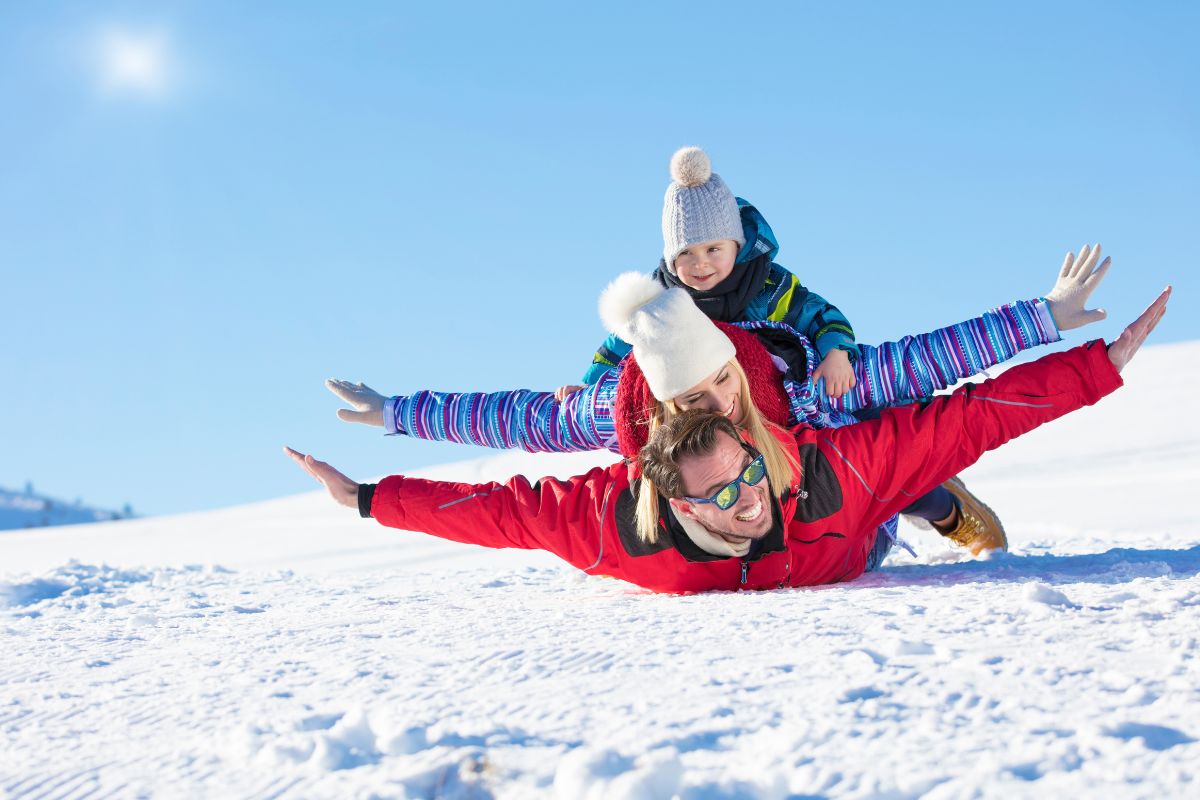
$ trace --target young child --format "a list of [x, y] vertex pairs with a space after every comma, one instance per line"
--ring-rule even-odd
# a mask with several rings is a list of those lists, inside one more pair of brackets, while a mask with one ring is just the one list
[[[733, 195], [720, 176], [712, 171], [709, 157], [696, 146], [678, 150], [669, 162], [672, 181], [665, 193], [662, 222], [664, 245], [663, 257], [653, 275], [665, 288], [683, 287], [709, 319], [722, 322], [765, 321], [784, 322], [809, 339], [821, 360], [813, 375], [814, 381], [824, 380], [823, 390], [831, 397], [841, 397], [855, 385], [853, 362], [857, 355], [853, 329], [843, 314], [825, 299], [802, 286], [796, 276], [773, 260], [779, 248], [772, 229], [753, 205]], [[613, 333], [601, 345], [583, 379], [585, 385], [595, 384], [605, 372], [614, 368], [630, 351], [630, 345]], [[582, 386], [561, 386], [555, 396], [561, 400]]]

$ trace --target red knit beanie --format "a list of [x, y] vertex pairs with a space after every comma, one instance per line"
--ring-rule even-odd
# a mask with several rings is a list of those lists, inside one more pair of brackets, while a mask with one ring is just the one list
[[[753, 334], [737, 326], [722, 322], [713, 323], [725, 333], [735, 346], [737, 359], [747, 377], [751, 398], [765, 419], [787, 428], [789, 419], [789, 401], [782, 385], [781, 375], [767, 350]], [[648, 440], [649, 424], [658, 402], [650, 391], [633, 352], [624, 360], [618, 386], [613, 416], [621, 455], [633, 459]]]

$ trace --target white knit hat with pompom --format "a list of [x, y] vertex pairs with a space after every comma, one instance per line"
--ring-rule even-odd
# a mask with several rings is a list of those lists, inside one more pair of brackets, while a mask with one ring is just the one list
[[735, 357], [735, 348], [730, 339], [703, 314], [684, 290], [679, 288], [666, 289], [651, 277], [642, 273], [630, 272], [618, 276], [601, 294], [599, 302], [600, 317], [609, 330], [631, 344], [638, 363], [654, 396], [661, 401], [670, 400], [695, 386]]
[[734, 240], [741, 248], [745, 240], [739, 212], [735, 198], [720, 176], [712, 172], [710, 159], [699, 147], [685, 147], [675, 152], [670, 163], [671, 182], [665, 194], [662, 223], [664, 242], [664, 260], [669, 270], [674, 273], [674, 260], [681, 251], [697, 243], [718, 240]]

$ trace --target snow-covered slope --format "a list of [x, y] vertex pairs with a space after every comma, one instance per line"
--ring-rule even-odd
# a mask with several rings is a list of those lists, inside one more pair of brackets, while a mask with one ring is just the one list
[[26, 529], [62, 525], [71, 525], [120, 519], [132, 514], [92, 508], [77, 501], [69, 503], [35, 493], [30, 489], [18, 492], [0, 487], [0, 532], [12, 529]]
[[[1013, 552], [984, 561], [965, 560], [930, 533], [906, 530], [920, 557], [894, 556], [883, 571], [845, 585], [806, 590], [680, 597], [650, 595], [617, 581], [585, 577], [544, 554], [481, 550], [381, 528], [313, 493], [219, 512], [0, 534], [0, 795], [13, 798], [130, 796], [563, 798], [856, 797], [1180, 797], [1196, 793], [1200, 756], [1200, 520], [1192, 502], [1200, 471], [1200, 424], [1189, 408], [1200, 382], [1200, 342], [1147, 348], [1126, 372], [1127, 387], [1095, 407], [1062, 419], [989, 455], [964, 477], [1006, 520]], [[609, 456], [540, 456], [506, 453], [425, 472], [459, 480], [574, 473]]]

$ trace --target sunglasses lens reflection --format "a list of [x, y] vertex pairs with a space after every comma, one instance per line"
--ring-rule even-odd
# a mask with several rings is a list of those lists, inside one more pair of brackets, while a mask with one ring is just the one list
[[765, 474], [765, 466], [761, 457], [751, 463], [742, 474], [741, 479], [749, 485], [755, 485], [761, 481]]
[[737, 502], [740, 496], [740, 485], [744, 483], [751, 486], [756, 485], [764, 478], [766, 471], [764, 456], [760, 455], [744, 468], [738, 478], [728, 484], [711, 497], [707, 498], [687, 497], [691, 502], [706, 503], [713, 503], [721, 510], [727, 510]]
[[738, 482], [734, 482], [724, 487], [714, 498], [715, 504], [722, 510], [726, 510], [732, 506], [737, 500], [739, 496], [739, 489]]

